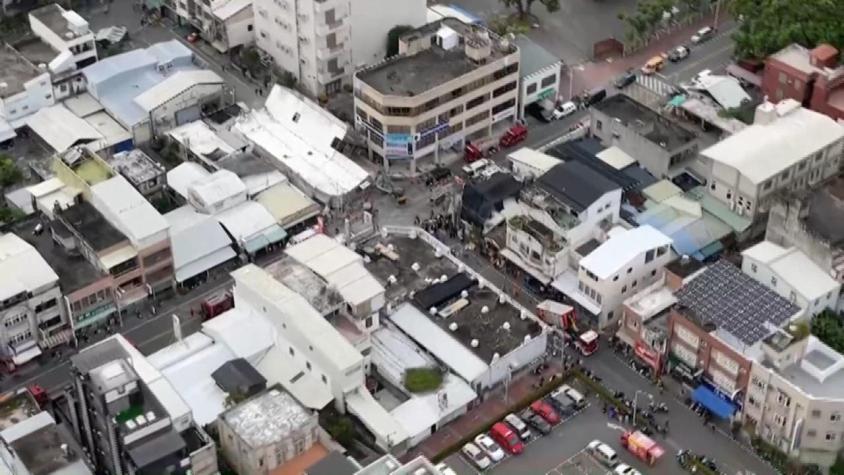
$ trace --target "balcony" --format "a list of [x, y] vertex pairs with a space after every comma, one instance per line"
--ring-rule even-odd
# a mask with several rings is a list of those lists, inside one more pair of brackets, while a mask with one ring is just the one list
[[349, 29], [349, 22], [347, 17], [339, 17], [341, 18], [336, 18], [334, 22], [330, 23], [317, 23], [315, 29], [317, 35], [321, 36], [325, 36], [333, 32], [337, 33], [338, 35], [342, 32], [347, 32]]
[[317, 58], [321, 60], [327, 60], [340, 54], [346, 51], [346, 43], [339, 43], [331, 47], [325, 46], [317, 48]]
[[335, 9], [342, 5], [339, 0], [315, 0], [314, 5], [314, 12], [321, 14], [333, 9]]

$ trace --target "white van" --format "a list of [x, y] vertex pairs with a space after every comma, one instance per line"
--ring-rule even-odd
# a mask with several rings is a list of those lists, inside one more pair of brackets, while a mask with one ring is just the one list
[[532, 434], [525, 422], [515, 414], [511, 413], [505, 416], [504, 421], [513, 428], [513, 429], [519, 436], [525, 442], [529, 440], [532, 436]]
[[597, 439], [596, 439], [588, 444], [587, 449], [590, 454], [601, 463], [607, 467], [612, 468], [619, 464], [619, 460], [617, 454], [611, 447]]
[[462, 171], [470, 178], [475, 178], [479, 173], [492, 164], [491, 160], [485, 159], [480, 159], [462, 167]]

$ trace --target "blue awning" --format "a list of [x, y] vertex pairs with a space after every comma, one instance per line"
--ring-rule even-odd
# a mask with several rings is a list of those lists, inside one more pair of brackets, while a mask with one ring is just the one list
[[736, 406], [721, 397], [708, 387], [701, 385], [696, 388], [692, 394], [692, 399], [703, 406], [717, 417], [724, 419], [729, 418], [736, 410]]

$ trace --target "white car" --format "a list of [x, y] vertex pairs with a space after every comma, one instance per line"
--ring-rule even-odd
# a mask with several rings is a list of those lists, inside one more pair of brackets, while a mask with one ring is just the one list
[[618, 475], [642, 475], [640, 471], [624, 463], [620, 463], [620, 464], [616, 466], [613, 472]]
[[493, 462], [499, 462], [506, 456], [503, 450], [489, 435], [481, 433], [474, 440], [475, 444], [485, 452]]
[[491, 466], [491, 462], [487, 455], [473, 443], [469, 442], [463, 446], [461, 450], [464, 456], [474, 465], [481, 470], [485, 470]]
[[701, 43], [707, 40], [713, 36], [715, 32], [712, 27], [707, 26], [707, 27], [702, 28], [695, 33], [691, 38], [691, 42], [695, 44]]
[[602, 464], [610, 468], [612, 468], [619, 464], [618, 457], [616, 453], [611, 447], [599, 440], [595, 439], [588, 444], [587, 451]]
[[559, 120], [568, 116], [576, 112], [577, 108], [576, 104], [572, 101], [568, 101], [555, 108], [552, 114], [555, 120]]
[[457, 475], [457, 473], [450, 467], [445, 463], [440, 463], [435, 466], [435, 468], [443, 475]]

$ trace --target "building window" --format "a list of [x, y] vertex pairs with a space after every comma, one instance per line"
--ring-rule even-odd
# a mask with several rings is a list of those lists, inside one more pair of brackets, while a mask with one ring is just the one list
[[295, 356], [295, 352], [293, 347], [289, 347], [289, 353], [291, 356]]
[[772, 286], [776, 286], [777, 284], [777, 280], [775, 276], [772, 276], [770, 281]]
[[753, 262], [750, 266], [752, 272], [755, 273], [758, 271], [757, 265], [754, 263]]
[[667, 253], [668, 251], [668, 246], [664, 246], [657, 249], [657, 255], [658, 257], [663, 255]]
[[830, 421], [836, 422], [841, 420], [841, 414], [839, 413], [834, 413], [830, 415]]
[[825, 438], [828, 441], [834, 441], [836, 438], [836, 434], [831, 432], [827, 432]]
[[628, 268], [627, 273], [628, 274], [630, 274], [632, 271], [632, 267], [630, 268]]
[[541, 87], [544, 88], [552, 85], [556, 83], [556, 76], [557, 75], [553, 74], [551, 75], [546, 77], [541, 80]]
[[613, 281], [618, 281], [619, 276], [617, 275], [616, 274], [613, 278]]
[[815, 437], [817, 433], [815, 430], [811, 429], [809, 430], [807, 430], [807, 437], [813, 438]]
[[323, 383], [327, 385], [328, 383], [327, 377], [323, 374], [322, 376], [321, 374], [321, 378], [323, 382]]
[[373, 317], [369, 316], [365, 321], [365, 326], [366, 328], [370, 328], [373, 324], [374, 320]]
[[602, 130], [602, 121], [598, 120], [597, 122], [596, 120], [596, 129], [598, 130]]
[[626, 293], [627, 289], [627, 285], [623, 286], [621, 290], [622, 294]]
[[252, 30], [253, 32], [253, 26], [254, 25], [251, 24], [247, 25], [247, 31], [251, 32]]
[[529, 84], [526, 89], [526, 94], [529, 95], [535, 93], [537, 89], [537, 84], [535, 83], [531, 83], [533, 84]]
[[819, 410], [812, 410], [811, 412], [811, 416], [814, 418], [820, 418], [821, 416], [821, 411]]
[[637, 280], [634, 280], [632, 283], [632, 286], [634, 289], [637, 285]]
[[309, 372], [312, 368], [311, 364], [308, 360], [308, 362], [306, 362], [306, 367], [308, 371], [309, 369]]
[[654, 259], [655, 251], [654, 249], [647, 251], [645, 255], [645, 263], [649, 263], [650, 262]]
[[607, 319], [610, 320], [612, 320], [614, 317], [614, 311], [609, 311], [607, 315]]

